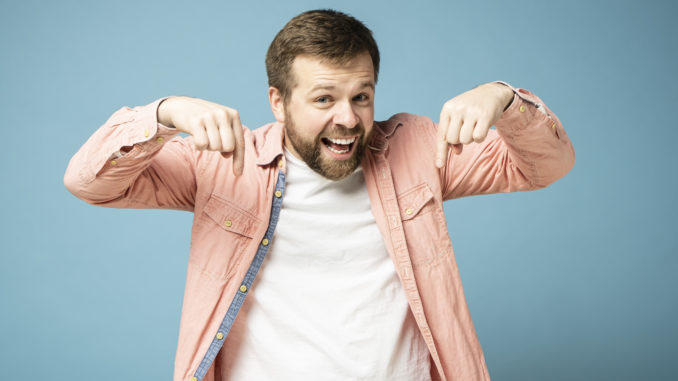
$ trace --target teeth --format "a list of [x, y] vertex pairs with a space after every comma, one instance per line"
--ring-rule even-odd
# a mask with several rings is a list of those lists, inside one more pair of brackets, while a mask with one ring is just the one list
[[341, 150], [337, 150], [329, 146], [326, 147], [333, 152], [340, 154], [346, 153], [349, 152], [349, 149]]
[[341, 139], [329, 138], [329, 137], [326, 139], [335, 144], [347, 145], [353, 143], [356, 139], [356, 137], [354, 137], [350, 139]]

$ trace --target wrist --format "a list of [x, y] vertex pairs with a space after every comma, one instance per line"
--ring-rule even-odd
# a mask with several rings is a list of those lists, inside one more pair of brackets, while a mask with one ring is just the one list
[[502, 86], [504, 91], [506, 92], [505, 106], [503, 110], [504, 111], [505, 111], [510, 107], [512, 103], [514, 98], [519, 95], [514, 87], [507, 83], [503, 81], [494, 81], [490, 83], [492, 84]]
[[172, 100], [177, 97], [171, 96], [161, 101], [158, 106], [157, 113], [157, 119], [158, 123], [170, 128], [175, 128], [172, 121], [170, 109]]
[[507, 85], [500, 82], [493, 82], [488, 85], [493, 85], [493, 87], [497, 89], [499, 98], [500, 100], [500, 104], [504, 105], [502, 112], [509, 108], [513, 101], [514, 97], [514, 93], [512, 88]]

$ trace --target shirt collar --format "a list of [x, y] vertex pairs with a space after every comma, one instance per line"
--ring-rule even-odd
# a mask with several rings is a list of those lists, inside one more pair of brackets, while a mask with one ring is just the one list
[[262, 129], [262, 134], [257, 141], [256, 147], [258, 152], [257, 159], [257, 165], [265, 166], [270, 164], [280, 156], [283, 155], [284, 133], [283, 123], [274, 122]]
[[[284, 139], [284, 125], [276, 121], [262, 128], [262, 134], [257, 141], [256, 147], [258, 152], [257, 159], [257, 165], [266, 166], [270, 164], [279, 157], [283, 155]], [[387, 139], [394, 133], [396, 128], [402, 124], [396, 116], [385, 122], [375, 122], [374, 128], [375, 130], [368, 145], [369, 149], [375, 151], [383, 151], [387, 145]]]

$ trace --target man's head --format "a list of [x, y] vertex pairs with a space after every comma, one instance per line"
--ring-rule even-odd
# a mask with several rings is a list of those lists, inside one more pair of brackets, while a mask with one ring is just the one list
[[359, 21], [343, 13], [329, 10], [319, 10], [306, 12], [290, 20], [276, 36], [268, 50], [266, 61], [269, 83], [269, 99], [276, 119], [285, 124], [285, 145], [293, 154], [306, 162], [312, 169], [330, 179], [337, 180], [347, 176], [359, 165], [373, 125], [374, 109], [374, 92], [379, 66], [379, 52], [370, 30]]

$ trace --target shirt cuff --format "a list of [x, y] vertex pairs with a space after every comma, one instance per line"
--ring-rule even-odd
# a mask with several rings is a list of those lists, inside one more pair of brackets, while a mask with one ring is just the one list
[[[144, 151], [152, 151], [180, 133], [175, 128], [166, 126], [158, 122], [157, 117], [157, 113], [160, 103], [170, 97], [168, 96], [157, 100], [147, 105], [140, 108], [135, 108], [136, 112], [128, 122], [128, 127], [124, 146], [133, 146], [138, 144], [142, 147]], [[129, 153], [119, 150], [112, 153], [108, 160], [122, 157]]]
[[508, 83], [503, 81], [493, 81], [493, 83], [499, 83], [504, 85], [510, 88], [514, 93], [516, 95], [523, 100], [528, 103], [534, 106], [537, 110], [546, 115], [549, 115], [541, 103], [536, 99], [530, 95], [530, 93], [524, 90], [514, 87]]
[[527, 128], [543, 128], [538, 126], [548, 126], [552, 133], [558, 140], [562, 137], [558, 127], [560, 124], [556, 116], [551, 114], [551, 112], [536, 95], [525, 89], [511, 87], [514, 92], [514, 97], [512, 102], [508, 108], [504, 111], [499, 119], [494, 124], [497, 128], [498, 132], [505, 138], [512, 139], [516, 134]]

